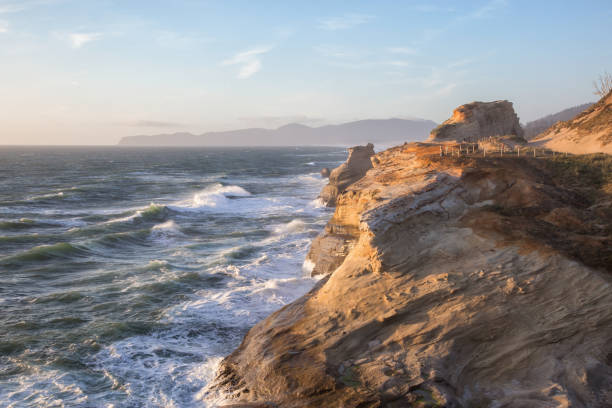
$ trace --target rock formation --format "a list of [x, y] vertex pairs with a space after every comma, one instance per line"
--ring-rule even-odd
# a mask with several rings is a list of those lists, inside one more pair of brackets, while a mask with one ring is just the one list
[[612, 154], [612, 90], [598, 102], [573, 119], [565, 122], [561, 122], [556, 124], [533, 140], [534, 144], [558, 151], [578, 154], [602, 152], [608, 154]]
[[320, 173], [323, 178], [329, 178], [330, 174], [330, 172], [329, 168], [326, 167], [322, 169]]
[[346, 249], [340, 254], [334, 245], [313, 246], [313, 252], [328, 252], [337, 259], [317, 270], [325, 275], [308, 294], [271, 315], [250, 330], [240, 347], [224, 360], [210, 392], [224, 392], [229, 404], [282, 407], [610, 407], [612, 401], [612, 189], [598, 184], [589, 189], [551, 161], [525, 158], [439, 158], [437, 146], [407, 144], [375, 155], [375, 167], [338, 197], [337, 207], [324, 235], [341, 239]]
[[322, 190], [320, 197], [326, 205], [331, 206], [335, 205], [337, 197], [351, 184], [363, 177], [368, 170], [373, 167], [370, 159], [374, 154], [373, 145], [370, 143], [365, 146], [356, 146], [348, 149], [349, 153], [346, 162], [342, 164], [330, 172], [329, 179], [329, 183]]
[[504, 100], [505, 101], [483, 102], [474, 102], [460, 106], [453, 111], [453, 116], [437, 127], [430, 134], [429, 141], [438, 142], [445, 142], [450, 141], [454, 142], [475, 141], [492, 136], [496, 136], [513, 135], [521, 139], [523, 138], [523, 130], [520, 125], [519, 119], [514, 111], [512, 103]]

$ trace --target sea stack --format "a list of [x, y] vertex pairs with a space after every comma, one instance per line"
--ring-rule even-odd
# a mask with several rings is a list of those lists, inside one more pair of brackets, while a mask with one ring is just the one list
[[320, 197], [326, 205], [331, 207], [335, 206], [337, 197], [350, 185], [363, 177], [369, 169], [373, 167], [370, 158], [375, 155], [373, 143], [369, 143], [365, 146], [355, 146], [348, 149], [349, 154], [347, 160], [338, 167], [331, 171], [329, 178], [329, 183], [322, 190]]
[[474, 142], [484, 138], [499, 136], [513, 135], [522, 139], [524, 133], [513, 107], [512, 103], [506, 100], [501, 101], [487, 102], [474, 102], [462, 105], [455, 109], [451, 118], [450, 118], [434, 129], [430, 134], [429, 141], [436, 142]]

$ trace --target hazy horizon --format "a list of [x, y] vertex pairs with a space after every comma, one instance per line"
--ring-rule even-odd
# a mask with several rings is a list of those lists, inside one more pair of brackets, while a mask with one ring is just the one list
[[0, 95], [0, 145], [113, 145], [125, 136], [179, 132], [202, 133], [255, 127], [274, 128], [293, 122], [316, 127], [366, 119], [413, 118], [443, 122], [456, 106], [473, 101], [510, 100], [523, 123], [593, 100], [591, 81], [604, 71], [612, 69], [612, 54], [607, 43], [611, 35], [612, 3], [601, 1], [565, 4], [514, 0], [467, 1], [458, 6], [452, 1], [391, 1], [285, 2], [209, 1], [143, 2], [52, 0], [0, 0], [0, 48], [3, 91]]

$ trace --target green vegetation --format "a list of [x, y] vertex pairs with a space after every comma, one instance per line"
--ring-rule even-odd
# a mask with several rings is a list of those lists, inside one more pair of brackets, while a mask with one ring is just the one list
[[592, 198], [599, 192], [612, 193], [612, 155], [602, 154], [598, 154], [563, 156], [558, 156], [550, 158], [544, 162], [546, 166], [551, 172], [554, 177], [562, 181], [562, 184], [570, 186], [582, 191]]
[[355, 367], [348, 367], [340, 379], [341, 382], [347, 386], [352, 387], [357, 387], [361, 384], [357, 378], [357, 374], [354, 368]]
[[417, 399], [413, 405], [413, 407], [424, 408], [442, 408], [444, 405], [444, 403], [436, 398], [435, 394], [429, 390], [425, 389], [419, 389], [415, 391], [414, 390], [413, 394], [418, 395]]

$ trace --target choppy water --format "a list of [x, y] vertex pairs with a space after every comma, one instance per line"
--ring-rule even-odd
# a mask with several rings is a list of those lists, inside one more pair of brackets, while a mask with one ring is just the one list
[[62, 148], [0, 148], [0, 407], [178, 407], [205, 406], [203, 390], [221, 358], [238, 345], [246, 331], [260, 319], [309, 290], [314, 280], [305, 277], [301, 267], [310, 241], [323, 227], [330, 213], [314, 201], [323, 183], [317, 172], [322, 167], [333, 167], [345, 158], [345, 151], [337, 148], [207, 149]]

